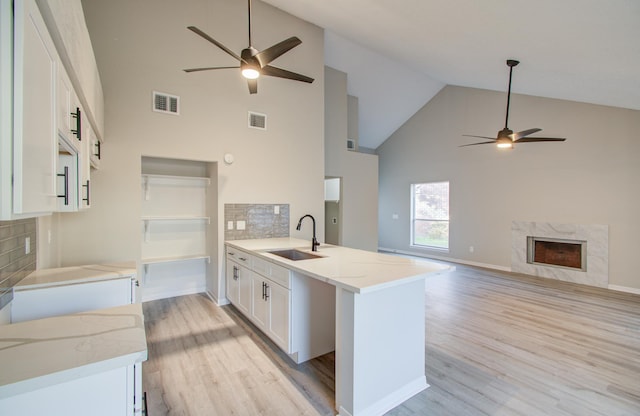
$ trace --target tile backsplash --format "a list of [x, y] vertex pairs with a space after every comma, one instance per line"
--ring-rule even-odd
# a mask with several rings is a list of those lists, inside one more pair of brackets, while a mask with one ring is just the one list
[[[225, 204], [224, 209], [224, 214], [225, 240], [253, 239], [266, 238], [289, 237], [289, 204]], [[232, 229], [230, 229], [229, 224], [231, 224]]]
[[[11, 221], [0, 221], [0, 309], [12, 299], [11, 288], [36, 268], [36, 218]], [[25, 245], [27, 237], [30, 239], [29, 248], [29, 254], [26, 254], [26, 249]]]

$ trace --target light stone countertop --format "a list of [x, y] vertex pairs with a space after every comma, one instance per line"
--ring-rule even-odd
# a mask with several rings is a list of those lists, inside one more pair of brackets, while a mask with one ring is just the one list
[[142, 362], [147, 359], [147, 349], [143, 314], [141, 304], [129, 305], [74, 314], [47, 318], [0, 326], [0, 399], [111, 370]]
[[45, 286], [47, 287], [51, 286], [108, 280], [135, 276], [137, 272], [135, 262], [122, 262], [124, 263], [100, 264], [44, 269], [36, 270], [23, 279], [14, 287], [14, 291], [27, 290]]
[[299, 239], [290, 238], [282, 238], [239, 240], [226, 241], [225, 244], [245, 251], [276, 264], [356, 293], [364, 293], [382, 289], [418, 279], [423, 279], [427, 274], [445, 272], [454, 269], [450, 266], [426, 260], [414, 259], [325, 244], [321, 244], [315, 254], [324, 257], [319, 259], [300, 260], [294, 261], [269, 253], [269, 251], [294, 248], [302, 251], [311, 253], [311, 241]]

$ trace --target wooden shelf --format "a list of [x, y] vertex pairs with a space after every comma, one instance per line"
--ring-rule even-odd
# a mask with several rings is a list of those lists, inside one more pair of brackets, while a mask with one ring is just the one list
[[211, 184], [210, 183], [210, 177], [199, 177], [185, 176], [169, 175], [147, 174], [141, 174], [141, 177], [147, 179], [171, 180], [192, 181], [198, 181], [202, 182], [207, 185]]
[[199, 254], [195, 255], [190, 255], [167, 257], [147, 258], [141, 260], [141, 264], [145, 265], [164, 263], [170, 262], [185, 261], [203, 259], [207, 260], [207, 262], [210, 262], [210, 256], [205, 254]]
[[144, 216], [140, 218], [145, 222], [152, 221], [205, 221], [210, 224], [210, 217], [202, 216]]

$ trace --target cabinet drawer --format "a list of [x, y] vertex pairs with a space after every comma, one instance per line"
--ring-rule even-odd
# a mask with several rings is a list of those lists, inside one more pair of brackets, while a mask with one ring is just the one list
[[253, 257], [245, 252], [231, 247], [227, 247], [227, 258], [238, 263], [239, 264], [252, 269]]
[[270, 278], [275, 282], [285, 287], [286, 288], [290, 288], [291, 286], [290, 282], [291, 278], [291, 272], [287, 269], [281, 266], [273, 264], [270, 264]]
[[262, 259], [255, 257], [253, 259], [253, 271], [262, 275], [266, 277], [270, 277], [270, 265], [271, 263], [263, 259]]

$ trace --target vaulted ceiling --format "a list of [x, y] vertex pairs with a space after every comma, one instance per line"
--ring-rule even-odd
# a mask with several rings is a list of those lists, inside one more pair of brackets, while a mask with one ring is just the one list
[[513, 92], [517, 93], [635, 109], [640, 111], [640, 0], [482, 0], [263, 0], [267, 3], [326, 29], [325, 44], [325, 64], [348, 73], [349, 94], [359, 97], [360, 110], [360, 146], [376, 148], [444, 86], [448, 84], [503, 91], [507, 90], [508, 70], [504, 62], [508, 57], [522, 61], [514, 73]]

